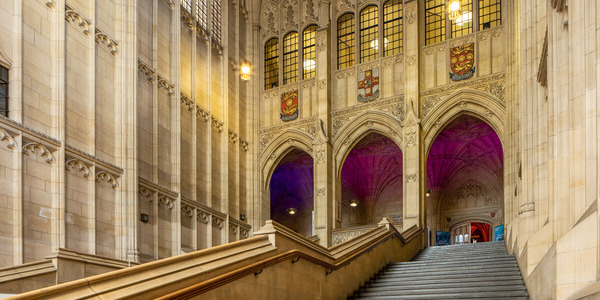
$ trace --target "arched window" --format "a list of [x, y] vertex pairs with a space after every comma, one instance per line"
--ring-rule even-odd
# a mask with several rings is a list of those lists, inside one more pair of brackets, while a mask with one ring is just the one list
[[403, 36], [402, 19], [403, 15], [402, 8], [402, 0], [389, 0], [384, 5], [384, 56], [387, 56], [397, 54], [402, 51], [403, 42]]
[[460, 15], [455, 21], [451, 22], [451, 37], [459, 37], [473, 32], [473, 5], [472, 0], [460, 0]]
[[346, 68], [354, 65], [355, 56], [354, 53], [355, 49], [354, 34], [354, 18], [355, 18], [353, 13], [346, 13], [339, 18], [337, 24], [337, 59], [338, 69]]
[[296, 82], [298, 74], [298, 32], [290, 32], [284, 37], [283, 46], [283, 85], [291, 83]]
[[6, 67], [0, 66], [0, 115], [7, 117], [8, 117], [8, 86], [9, 80], [8, 75], [9, 71]]
[[446, 9], [446, 5], [445, 0], [426, 0], [425, 3], [425, 41], [426, 45], [433, 44], [445, 40]]
[[265, 90], [278, 86], [279, 78], [278, 73], [279, 69], [278, 44], [278, 38], [271, 38], [265, 45]]
[[311, 25], [306, 28], [303, 33], [303, 79], [313, 78], [315, 75], [316, 66], [315, 47], [315, 39], [316, 35], [317, 25]]
[[479, 0], [479, 30], [483, 30], [495, 27], [496, 26], [501, 25], [501, 0]]
[[373, 5], [372, 6], [368, 6], [361, 11], [360, 16], [360, 62], [367, 62], [378, 58], [378, 48], [379, 44], [377, 38], [378, 40], [378, 10], [377, 6]]

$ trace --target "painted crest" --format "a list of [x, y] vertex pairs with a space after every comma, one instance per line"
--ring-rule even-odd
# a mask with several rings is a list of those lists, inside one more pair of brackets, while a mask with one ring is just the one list
[[450, 49], [450, 64], [451, 71], [449, 74], [450, 78], [454, 81], [458, 81], [469, 78], [473, 75], [475, 71], [474, 60], [474, 43], [464, 45], [455, 47]]
[[298, 90], [294, 90], [289, 92], [283, 93], [281, 97], [281, 120], [285, 122], [293, 120], [298, 117]]
[[358, 102], [368, 102], [374, 100], [378, 98], [380, 93], [379, 88], [379, 75], [378, 68], [372, 68], [374, 69], [367, 70], [358, 74]]

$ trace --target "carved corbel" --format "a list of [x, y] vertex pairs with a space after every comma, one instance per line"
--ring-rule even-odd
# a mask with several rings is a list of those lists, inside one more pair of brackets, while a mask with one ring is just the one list
[[28, 143], [23, 146], [23, 153], [28, 156], [33, 154], [37, 152], [41, 157], [45, 159], [46, 163], [50, 164], [54, 163], [55, 159], [51, 151], [43, 145], [38, 143], [32, 142]]
[[80, 172], [81, 173], [83, 177], [88, 178], [91, 174], [91, 172], [86, 164], [80, 160], [76, 159], [70, 159], [65, 162], [65, 168], [68, 172], [69, 171], [75, 170]]
[[0, 128], [0, 141], [5, 141], [7, 142], [6, 146], [8, 149], [15, 150], [16, 148], [16, 141], [15, 141], [13, 136], [11, 136], [8, 132], [3, 129]]
[[110, 38], [109, 36], [97, 29], [96, 30], [96, 35], [95, 37], [96, 43], [101, 44], [105, 44], [110, 50], [111, 54], [115, 55], [116, 56], [118, 52], [118, 42]]
[[114, 175], [106, 171], [98, 171], [95, 176], [96, 180], [96, 182], [106, 182], [110, 184], [113, 189], [115, 189], [118, 187], [118, 183]]

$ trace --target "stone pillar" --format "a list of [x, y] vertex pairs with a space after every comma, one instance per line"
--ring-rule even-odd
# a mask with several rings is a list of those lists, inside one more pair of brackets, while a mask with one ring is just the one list
[[426, 157], [420, 153], [423, 153], [420, 130], [420, 121], [418, 117], [419, 91], [419, 52], [420, 46], [419, 37], [418, 22], [417, 18], [418, 12], [418, 1], [406, 1], [404, 8], [405, 16], [404, 29], [404, 40], [409, 41], [416, 41], [411, 43], [404, 43], [404, 78], [405, 104], [407, 115], [403, 124], [404, 141], [403, 154], [404, 160], [403, 171], [404, 181], [403, 204], [403, 228], [406, 229], [414, 225], [425, 227], [425, 216], [424, 191], [426, 188], [426, 177], [424, 176], [426, 163]]
[[332, 147], [329, 139], [330, 135], [329, 117], [330, 113], [330, 91], [328, 81], [330, 69], [330, 54], [328, 42], [330, 39], [330, 32], [329, 28], [324, 28], [317, 31], [316, 38], [316, 61], [317, 107], [317, 119], [315, 139], [313, 142], [314, 156], [313, 154], [314, 170], [314, 233], [319, 236], [319, 243], [326, 247], [331, 245], [331, 231], [335, 212], [333, 208], [334, 197], [333, 192], [333, 177], [331, 172], [333, 159], [332, 154]]

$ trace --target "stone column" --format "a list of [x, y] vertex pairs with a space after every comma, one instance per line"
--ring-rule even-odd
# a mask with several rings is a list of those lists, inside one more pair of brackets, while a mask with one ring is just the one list
[[326, 247], [331, 245], [331, 231], [335, 213], [333, 207], [334, 198], [333, 191], [333, 177], [331, 172], [333, 159], [332, 154], [332, 147], [329, 139], [329, 135], [330, 93], [328, 81], [330, 73], [330, 54], [328, 42], [330, 39], [330, 32], [329, 28], [324, 28], [317, 31], [316, 38], [316, 64], [317, 104], [316, 113], [317, 119], [315, 139], [313, 142], [314, 156], [313, 154], [314, 172], [314, 233], [319, 236], [319, 243]]
[[404, 181], [403, 204], [403, 228], [406, 229], [414, 225], [425, 227], [425, 212], [424, 191], [426, 188], [426, 177], [424, 176], [426, 163], [426, 157], [420, 154], [425, 150], [422, 148], [420, 122], [418, 115], [419, 110], [418, 106], [419, 102], [419, 50], [420, 48], [418, 24], [418, 1], [406, 1], [404, 8], [405, 20], [404, 25], [404, 41], [416, 41], [411, 43], [404, 43], [404, 78], [405, 104], [407, 115], [403, 124], [404, 140], [403, 156], [404, 158], [403, 171]]

